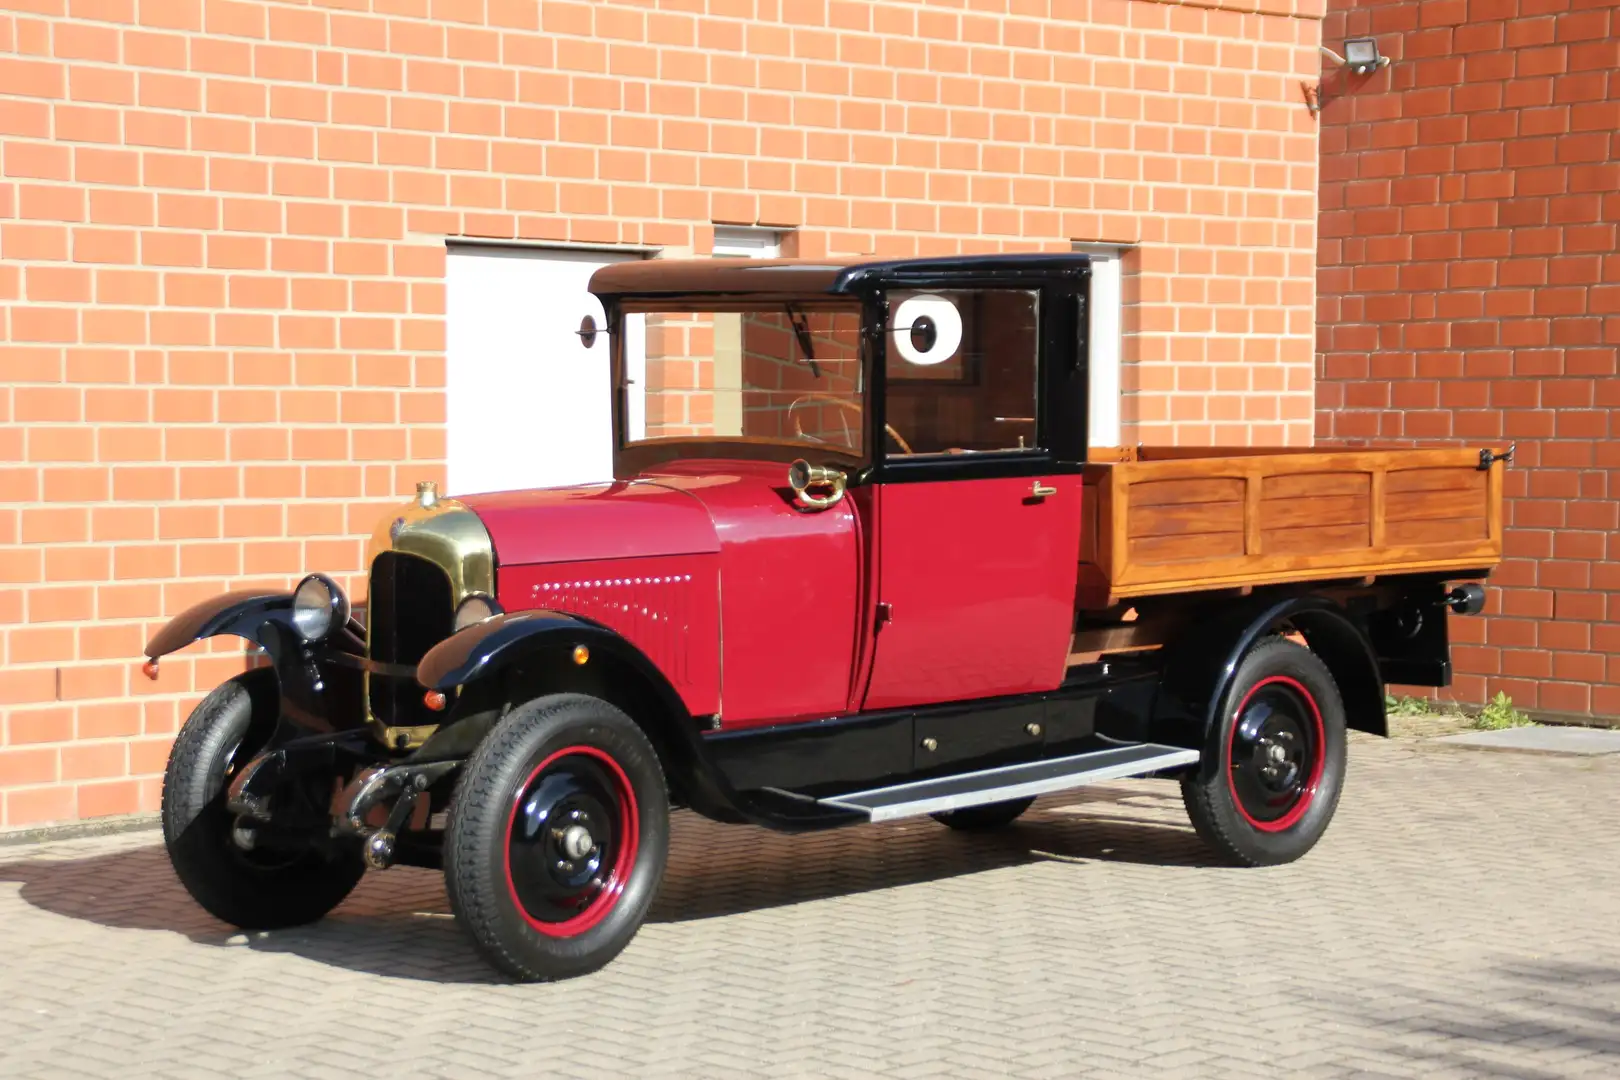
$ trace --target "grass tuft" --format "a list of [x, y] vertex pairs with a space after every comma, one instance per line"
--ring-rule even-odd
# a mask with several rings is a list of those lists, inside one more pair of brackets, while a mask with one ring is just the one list
[[1500, 690], [1491, 701], [1485, 705], [1475, 719], [1475, 727], [1484, 730], [1498, 730], [1532, 725], [1535, 721], [1514, 706], [1511, 698]]

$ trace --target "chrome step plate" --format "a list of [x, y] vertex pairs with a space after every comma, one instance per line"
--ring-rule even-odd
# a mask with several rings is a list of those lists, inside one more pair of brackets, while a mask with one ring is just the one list
[[1136, 776], [1197, 763], [1199, 751], [1144, 742], [1075, 755], [936, 778], [821, 798], [820, 804], [866, 813], [874, 823], [1047, 794], [1101, 781]]

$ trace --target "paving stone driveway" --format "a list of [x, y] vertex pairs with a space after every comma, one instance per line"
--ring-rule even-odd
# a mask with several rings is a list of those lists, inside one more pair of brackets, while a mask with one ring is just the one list
[[245, 940], [204, 916], [184, 897], [151, 833], [0, 849], [0, 1076], [222, 1077], [729, 1076], [1620, 1076], [1620, 757], [1572, 758], [1367, 740], [1353, 744], [1350, 785], [1327, 839], [1300, 864], [1255, 872], [1209, 866], [1168, 781], [1135, 781], [1046, 800], [1018, 826], [992, 837], [964, 837], [927, 822], [793, 838], [680, 817], [667, 881], [653, 920], [615, 964], [593, 977], [547, 987], [498, 983], [464, 945], [435, 874], [404, 869], [370, 876], [335, 916], [311, 928]]

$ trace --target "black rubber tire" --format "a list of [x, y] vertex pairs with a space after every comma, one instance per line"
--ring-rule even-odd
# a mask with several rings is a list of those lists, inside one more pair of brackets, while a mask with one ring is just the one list
[[953, 829], [964, 831], [986, 831], [1006, 827], [1018, 819], [1035, 802], [1034, 797], [1029, 797], [936, 813], [931, 815], [937, 821]]
[[[1347, 768], [1347, 725], [1341, 694], [1327, 666], [1308, 649], [1278, 637], [1269, 637], [1256, 644], [1241, 660], [1207, 740], [1202, 764], [1181, 778], [1182, 796], [1197, 833], [1211, 849], [1233, 864], [1247, 866], [1273, 865], [1295, 861], [1311, 849], [1324, 833], [1337, 807]], [[1230, 776], [1228, 741], [1242, 704], [1259, 682], [1276, 677], [1289, 678], [1307, 691], [1322, 719], [1322, 767], [1319, 781], [1301, 816], [1289, 826], [1270, 832], [1255, 826], [1239, 807]]]
[[[494, 967], [520, 981], [549, 981], [588, 974], [606, 965], [626, 947], [644, 920], [661, 883], [669, 848], [669, 813], [666, 781], [657, 754], [644, 733], [625, 713], [606, 701], [582, 694], [557, 694], [537, 698], [511, 711], [485, 738], [463, 770], [449, 812], [444, 844], [444, 870], [451, 909], [481, 955]], [[519, 799], [534, 770], [558, 751], [582, 746], [608, 756], [628, 781], [637, 811], [636, 849], [617, 900], [596, 923], [569, 937], [543, 933], [530, 926], [507, 878], [507, 835]]]
[[270, 930], [310, 923], [326, 915], [352, 891], [366, 869], [358, 854], [330, 856], [315, 850], [300, 854], [243, 851], [231, 838], [234, 820], [224, 804], [229, 779], [267, 739], [277, 718], [278, 688], [273, 670], [258, 669], [236, 676], [215, 688], [193, 711], [176, 738], [166, 767], [161, 806], [162, 829], [168, 854], [177, 876], [194, 899], [214, 917], [245, 930]]

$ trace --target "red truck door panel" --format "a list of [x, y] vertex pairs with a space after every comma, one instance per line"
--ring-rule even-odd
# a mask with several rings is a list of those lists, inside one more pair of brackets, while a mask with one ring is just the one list
[[878, 599], [888, 618], [880, 625], [863, 709], [870, 710], [1052, 689], [1062, 682], [1071, 634], [1080, 536], [1081, 476], [1071, 475], [881, 484], [877, 501]]

